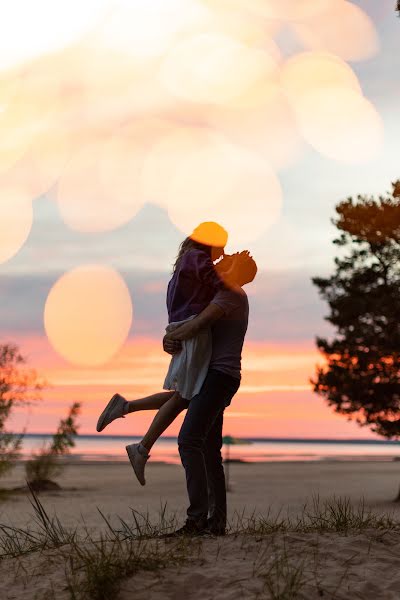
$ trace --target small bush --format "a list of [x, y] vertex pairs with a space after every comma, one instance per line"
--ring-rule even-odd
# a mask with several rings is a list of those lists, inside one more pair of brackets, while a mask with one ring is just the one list
[[40, 392], [47, 384], [44, 380], [40, 379], [34, 370], [25, 368], [26, 360], [21, 354], [18, 347], [14, 344], [0, 344], [0, 477], [12, 468], [19, 457], [22, 444], [23, 436], [6, 431], [6, 422], [11, 417], [13, 409], [17, 406], [26, 405], [41, 400]]
[[49, 481], [59, 476], [62, 470], [62, 466], [55, 457], [55, 455], [50, 452], [49, 449], [43, 448], [37, 453], [33, 455], [31, 459], [26, 462], [25, 467], [27, 481], [32, 485], [39, 482]]
[[62, 419], [55, 434], [50, 445], [41, 449], [38, 453], [34, 454], [31, 459], [26, 462], [25, 468], [27, 480], [32, 487], [36, 490], [45, 489], [52, 483], [52, 479], [60, 475], [63, 465], [59, 463], [58, 458], [68, 453], [70, 448], [74, 446], [78, 427], [76, 421], [81, 409], [80, 403], [74, 403], [70, 408], [66, 419]]

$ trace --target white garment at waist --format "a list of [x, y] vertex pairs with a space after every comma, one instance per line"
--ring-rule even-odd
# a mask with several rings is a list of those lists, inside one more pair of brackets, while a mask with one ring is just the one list
[[[208, 371], [212, 350], [212, 337], [210, 328], [207, 328], [200, 331], [198, 335], [182, 342], [182, 350], [173, 356], [166, 376], [163, 388], [167, 390], [174, 390], [180, 393], [183, 398], [189, 400], [199, 393]], [[194, 315], [188, 319], [178, 322], [172, 322], [165, 329], [168, 334], [181, 325], [193, 319], [197, 315]]]

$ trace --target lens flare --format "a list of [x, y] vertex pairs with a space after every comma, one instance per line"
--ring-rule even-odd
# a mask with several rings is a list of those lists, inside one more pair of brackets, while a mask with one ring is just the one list
[[143, 196], [146, 201], [154, 203], [164, 208], [168, 208], [168, 189], [170, 184], [171, 178], [179, 168], [180, 162], [187, 153], [193, 151], [193, 146], [191, 136], [186, 130], [179, 127], [173, 128], [171, 126], [171, 130], [159, 140], [149, 152], [144, 161], [142, 175], [142, 184]]
[[206, 14], [205, 8], [199, 3], [192, 0], [153, 0], [149, 2], [145, 0], [120, 0], [114, 4], [113, 8], [99, 33], [102, 44], [109, 48], [123, 52], [143, 61], [160, 57], [176, 41], [178, 36], [189, 31], [205, 18]]
[[6, 72], [4, 73], [0, 73], [0, 114], [5, 111], [14, 100], [18, 93], [19, 88], [21, 84], [21, 78], [20, 74], [11, 72]]
[[72, 139], [63, 128], [59, 128], [57, 123], [55, 123], [52, 129], [43, 133], [36, 138], [25, 158], [31, 162], [33, 170], [31, 177], [27, 181], [30, 187], [32, 197], [37, 197], [49, 191], [57, 182], [64, 171], [73, 148], [72, 143]]
[[6, 68], [23, 63], [37, 56], [57, 50], [66, 46], [86, 33], [90, 28], [94, 27], [101, 16], [109, 0], [86, 0], [82, 2], [78, 0], [56, 0], [35, 0], [35, 2], [26, 2], [26, 0], [12, 0], [2, 11], [2, 17], [0, 21], [0, 69]]
[[369, 58], [378, 52], [379, 44], [378, 36], [373, 23], [369, 16], [358, 6], [345, 0], [338, 0], [330, 5], [327, 10], [312, 17], [303, 23], [297, 23], [293, 25], [295, 31], [300, 41], [305, 47], [317, 50], [325, 50], [336, 54], [345, 60], [356, 61]]
[[296, 55], [290, 58], [284, 63], [281, 73], [281, 83], [288, 96], [294, 105], [298, 99], [312, 91], [329, 87], [342, 87], [362, 93], [361, 87], [357, 77], [349, 65], [337, 56], [326, 52], [305, 52]]
[[29, 235], [32, 225], [32, 203], [30, 195], [25, 189], [21, 187], [21, 183], [14, 185], [2, 179], [1, 184], [0, 211], [0, 263], [4, 263], [14, 256], [21, 249]]
[[288, 21], [296, 21], [323, 13], [335, 2], [343, 0], [246, 0], [203, 0], [211, 7], [223, 7], [228, 11], [238, 10], [249, 13], [253, 13], [266, 19]]
[[332, 87], [318, 90], [305, 94], [299, 99], [295, 107], [299, 125], [306, 141], [318, 151], [329, 158], [339, 161], [354, 164], [366, 162], [377, 156], [382, 149], [383, 139], [383, 126], [381, 118], [372, 104], [366, 99], [355, 91], [349, 89]]
[[166, 154], [170, 147], [176, 160], [176, 167], [170, 161], [170, 170], [164, 188], [164, 195], [170, 219], [185, 235], [189, 235], [200, 222], [213, 221], [223, 226], [238, 244], [256, 239], [276, 221], [280, 213], [282, 198], [281, 188], [278, 179], [268, 164], [256, 155], [229, 143], [220, 136], [207, 130], [189, 128], [164, 140], [161, 148], [156, 148], [159, 157]]
[[[195, 161], [196, 159], [206, 161], [208, 156], [211, 162], [218, 153], [223, 154], [228, 147], [223, 136], [216, 131], [209, 128], [191, 127], [176, 127], [170, 129], [150, 151], [144, 163], [143, 174], [143, 188], [146, 199], [165, 208], [174, 203], [174, 199], [170, 190], [173, 178], [182, 171], [187, 160]], [[201, 220], [207, 221], [211, 220], [206, 218]], [[200, 169], [204, 163], [199, 164]]]
[[275, 36], [281, 28], [282, 24], [277, 20], [261, 20], [257, 14], [250, 12], [240, 7], [233, 11], [231, 6], [224, 6], [222, 2], [216, 2], [213, 0], [212, 5], [198, 32], [207, 32], [222, 33], [232, 37], [244, 43], [258, 47], [263, 48], [269, 36]]
[[44, 312], [44, 324], [47, 336], [54, 349], [69, 362], [78, 365], [96, 366], [104, 364], [112, 358], [125, 342], [132, 324], [132, 305], [129, 291], [122, 277], [112, 268], [96, 265], [85, 265], [74, 269], [63, 275], [53, 286], [46, 301]]
[[5, 106], [4, 110], [0, 112], [0, 173], [4, 173], [20, 160], [27, 151], [35, 138], [45, 127], [44, 115], [39, 113], [35, 101], [19, 95], [18, 99]]
[[19, 71], [15, 70], [9, 73], [10, 82], [16, 84], [11, 96], [9, 89], [5, 85], [5, 92], [9, 94], [9, 100], [0, 113], [0, 136], [2, 141], [0, 145], [0, 172], [6, 172], [22, 159], [28, 153], [32, 153], [41, 170], [46, 171], [48, 162], [55, 165], [61, 154], [65, 155], [64, 148], [69, 129], [65, 116], [67, 101], [61, 78], [57, 70], [60, 65], [55, 58], [53, 60], [45, 59], [39, 59], [24, 69], [23, 74], [18, 76]]
[[263, 157], [274, 169], [281, 169], [289, 167], [297, 161], [302, 151], [303, 143], [297, 125], [295, 116], [287, 98], [278, 84], [265, 82], [231, 104], [208, 111], [207, 122], [216, 129], [222, 132], [234, 143], [241, 145]]
[[277, 66], [273, 58], [264, 51], [250, 48], [225, 35], [209, 33], [191, 37], [175, 46], [173, 50], [167, 55], [161, 66], [160, 76], [163, 83], [170, 92], [180, 98], [198, 103], [210, 103], [223, 104], [233, 98], [242, 94], [251, 87], [269, 77], [276, 72]]
[[328, 9], [332, 7], [336, 3], [343, 0], [255, 0], [251, 5], [251, 9], [256, 11], [265, 18], [276, 19], [280, 19], [286, 21], [297, 21], [315, 16], [324, 15]]
[[135, 149], [129, 140], [115, 138], [100, 141], [96, 144], [92, 141], [72, 158], [60, 179], [57, 197], [60, 211], [65, 223], [74, 230], [85, 232], [98, 232], [112, 230], [126, 223], [134, 217], [143, 205], [139, 187], [140, 177], [140, 156], [135, 155]]
[[[97, 0], [37, 1], [14, 0], [7, 8], [0, 25], [0, 175], [4, 181], [3, 197], [13, 198], [13, 206], [5, 199], [1, 261], [16, 254], [31, 228], [32, 205], [26, 200], [54, 190], [63, 222], [76, 231], [92, 233], [114, 230], [133, 219], [146, 201], [155, 202], [167, 211], [173, 223], [187, 235], [201, 221], [216, 221], [236, 236], [236, 243], [257, 239], [276, 221], [281, 211], [282, 193], [275, 171], [290, 166], [298, 159], [306, 141], [325, 157], [353, 164], [368, 161], [379, 153], [383, 139], [383, 122], [373, 105], [363, 96], [358, 78], [346, 62], [370, 57], [378, 50], [378, 35], [369, 16], [349, 0]], [[283, 64], [278, 44], [289, 42], [289, 53], [298, 40], [307, 51], [294, 54]], [[297, 38], [288, 40], [284, 28]]]

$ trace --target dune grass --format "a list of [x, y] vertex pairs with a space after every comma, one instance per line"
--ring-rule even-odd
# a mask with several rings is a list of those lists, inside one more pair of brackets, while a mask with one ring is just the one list
[[305, 559], [301, 560], [293, 561], [288, 554], [286, 547], [276, 556], [272, 560], [259, 574], [263, 582], [263, 585], [261, 594], [271, 600], [292, 600], [296, 599], [306, 584], [307, 580], [305, 569]]
[[83, 542], [75, 539], [68, 549], [65, 571], [67, 586], [71, 600], [114, 600], [125, 580], [142, 571], [151, 571], [156, 572], [168, 566], [178, 566], [193, 558], [198, 545], [194, 544], [187, 538], [172, 540], [166, 544], [163, 535], [176, 527], [175, 515], [167, 516], [167, 505], [162, 505], [157, 520], [152, 522], [148, 514], [141, 514], [131, 508], [132, 522], [130, 523], [117, 516], [119, 524], [116, 528], [107, 517], [98, 509], [105, 524], [105, 530], [95, 537], [86, 529]]
[[[32, 553], [43, 553], [48, 550], [57, 549], [57, 556], [60, 562], [64, 564], [65, 586], [71, 600], [115, 600], [123, 581], [141, 571], [157, 571], [168, 566], [175, 566], [182, 564], [195, 554], [199, 547], [187, 538], [177, 539], [166, 543], [162, 536], [176, 525], [175, 517], [166, 517], [166, 505], [161, 507], [159, 518], [155, 523], [151, 522], [149, 516], [138, 513], [132, 509], [132, 523], [128, 523], [119, 517], [119, 527], [112, 526], [110, 520], [99, 511], [105, 523], [105, 530], [95, 535], [82, 523], [74, 528], [65, 528], [57, 516], [49, 516], [38, 496], [31, 487], [29, 500], [33, 509], [32, 525], [26, 529], [8, 525], [0, 525], [0, 560], [25, 557]], [[48, 598], [54, 597], [48, 592]]]
[[[117, 517], [116, 523], [99, 511], [105, 525], [100, 531], [91, 531], [81, 522], [70, 528], [65, 527], [57, 516], [50, 516], [35, 492], [31, 489], [30, 498], [33, 514], [30, 527], [26, 529], [9, 525], [0, 525], [0, 561], [8, 559], [21, 560], [30, 554], [52, 552], [52, 558], [63, 566], [64, 576], [63, 589], [70, 600], [116, 600], [125, 581], [141, 572], [159, 573], [163, 569], [198, 562], [202, 554], [202, 544], [208, 538], [194, 538], [164, 539], [164, 534], [176, 528], [179, 522], [175, 514], [169, 514], [165, 504], [160, 507], [158, 519], [152, 521], [148, 514], [142, 514], [132, 509], [131, 518], [127, 520]], [[388, 515], [379, 515], [368, 509], [362, 500], [355, 506], [348, 498], [336, 497], [323, 501], [316, 495], [303, 509], [298, 517], [292, 518], [274, 515], [270, 509], [263, 515], [235, 514], [228, 528], [228, 538], [243, 538], [243, 548], [247, 544], [254, 546], [255, 541], [265, 540], [260, 554], [254, 564], [253, 575], [262, 585], [256, 597], [271, 600], [294, 600], [302, 596], [302, 591], [310, 582], [310, 565], [305, 563], [305, 558], [294, 553], [285, 540], [292, 534], [326, 534], [333, 533], [344, 536], [364, 532], [400, 532], [400, 523]], [[318, 566], [313, 570], [314, 588], [323, 592], [324, 588], [318, 581]], [[224, 545], [224, 538], [219, 538], [215, 561]], [[315, 565], [322, 564], [316, 552]], [[54, 597], [47, 591], [49, 599]]]
[[282, 517], [280, 512], [275, 516], [269, 508], [265, 515], [255, 515], [235, 514], [229, 526], [229, 532], [233, 534], [243, 533], [259, 535], [269, 535], [281, 532], [314, 533], [326, 533], [333, 532], [345, 534], [352, 532], [359, 532], [371, 529], [400, 530], [400, 523], [389, 514], [380, 515], [367, 508], [362, 498], [356, 505], [347, 497], [333, 497], [322, 501], [319, 496], [313, 496], [310, 503], [304, 505], [301, 514], [295, 518]]
[[6, 558], [13, 558], [34, 552], [41, 551], [52, 548], [57, 548], [67, 544], [73, 543], [77, 535], [77, 527], [74, 529], [65, 528], [57, 516], [50, 517], [43, 506], [35, 492], [31, 489], [29, 500], [33, 509], [32, 524], [31, 528], [25, 529], [8, 525], [0, 524], [0, 560]]
[[187, 561], [192, 554], [192, 547], [188, 544], [188, 540], [179, 539], [168, 545], [164, 543], [130, 539], [121, 540], [116, 537], [112, 540], [107, 536], [101, 536], [96, 539], [90, 538], [80, 544], [75, 542], [70, 546], [66, 555], [65, 576], [67, 584], [67, 588], [71, 600], [111, 600], [117, 598], [118, 593], [125, 580], [133, 576], [140, 571], [151, 571], [155, 572], [168, 566], [177, 566]]

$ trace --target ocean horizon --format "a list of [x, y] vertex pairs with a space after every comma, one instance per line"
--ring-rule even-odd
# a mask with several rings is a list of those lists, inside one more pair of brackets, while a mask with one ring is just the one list
[[[291, 442], [334, 443], [375, 444], [379, 445], [382, 444], [396, 445], [400, 446], [400, 441], [393, 440], [361, 438], [331, 438], [309, 437], [252, 437], [244, 436], [236, 437], [235, 435], [235, 439], [257, 442]], [[130, 436], [125, 435], [96, 433], [92, 434], [82, 434], [78, 433], [76, 438], [109, 438], [107, 439], [115, 438], [122, 439], [133, 438], [138, 439], [142, 436], [134, 434]], [[20, 432], [15, 434], [27, 437], [37, 438], [46, 437], [51, 438], [54, 434], [51, 432], [44, 432], [26, 433]], [[161, 440], [177, 440], [177, 436], [162, 436]]]
[[[237, 443], [228, 446], [224, 445], [223, 451], [224, 457], [234, 461], [251, 462], [304, 461], [322, 461], [326, 460], [345, 461], [355, 460], [359, 461], [376, 460], [383, 461], [400, 460], [400, 441], [386, 440], [339, 438], [299, 438], [277, 437], [255, 438], [244, 437], [234, 439]], [[70, 455], [71, 459], [91, 461], [120, 461], [126, 459], [125, 445], [141, 440], [141, 436], [135, 435], [130, 436], [101, 434], [80, 434], [76, 436], [75, 445], [71, 450]], [[151, 454], [154, 461], [176, 464], [180, 462], [177, 444], [177, 438], [172, 436], [163, 436], [152, 449]], [[37, 451], [51, 439], [52, 433], [29, 433], [24, 435], [22, 458], [27, 458], [33, 453]]]

